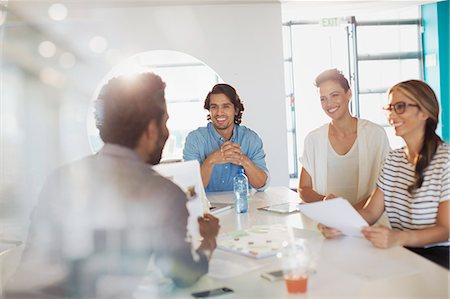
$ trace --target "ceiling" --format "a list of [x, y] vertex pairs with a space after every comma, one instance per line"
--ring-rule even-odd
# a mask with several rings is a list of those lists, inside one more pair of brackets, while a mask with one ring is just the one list
[[[68, 52], [75, 54], [78, 63], [82, 62], [91, 66], [95, 65], [106, 70], [111, 67], [103, 61], [99, 61], [98, 56], [93, 55], [86, 45], [88, 37], [92, 34], [89, 30], [89, 26], [106, 15], [110, 8], [116, 10], [121, 8], [166, 6], [217, 5], [248, 5], [265, 3], [269, 4], [282, 3], [283, 21], [287, 19], [295, 20], [307, 17], [349, 16], [364, 11], [374, 11], [390, 7], [395, 8], [421, 4], [434, 1], [315, 1], [293, 0], [168, 0], [67, 0], [56, 1], [14, 0], [7, 1], [0, 0], [0, 5], [7, 5], [7, 21], [4, 25], [7, 29], [5, 36], [2, 41], [4, 56], [9, 58], [11, 62], [21, 66], [25, 70], [32, 74], [38, 75], [43, 66], [52, 66], [52, 62], [48, 59], [42, 58], [37, 54], [36, 47], [42, 40], [51, 40], [58, 45], [57, 53]], [[68, 17], [62, 22], [58, 23], [48, 18], [48, 7], [54, 3], [64, 3], [69, 11]], [[120, 44], [120, 41], [111, 41], [111, 44]], [[58, 61], [54, 60], [56, 70]], [[127, 14], [127, 18], [133, 17]]]

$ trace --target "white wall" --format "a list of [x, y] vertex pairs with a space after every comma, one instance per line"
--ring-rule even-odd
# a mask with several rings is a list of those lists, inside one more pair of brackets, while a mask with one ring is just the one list
[[[142, 50], [165, 49], [181, 51], [200, 59], [210, 66], [228, 83], [236, 87], [245, 102], [246, 109], [242, 122], [257, 132], [263, 140], [269, 169], [272, 175], [272, 185], [288, 185], [287, 150], [286, 118], [285, 111], [283, 58], [281, 20], [281, 4], [260, 4], [258, 5], [223, 5], [155, 8], [142, 12], [142, 19], [148, 20], [145, 25], [127, 20], [128, 32], [136, 32], [129, 35], [130, 42], [138, 36], [147, 37], [142, 46]], [[141, 30], [136, 29], [135, 25], [140, 26]], [[123, 9], [120, 14], [126, 13]]]
[[[201, 60], [214, 69], [224, 81], [236, 87], [245, 102], [245, 111], [242, 123], [258, 133], [263, 140], [266, 153], [268, 166], [272, 176], [272, 185], [288, 185], [287, 143], [285, 105], [281, 18], [281, 4], [274, 4], [187, 6], [157, 7], [135, 7], [103, 9], [98, 12], [95, 23], [87, 22], [86, 29], [107, 37], [111, 41], [120, 41], [121, 44], [111, 44], [111, 46], [125, 52], [140, 52], [154, 50], [174, 50], [184, 52]], [[94, 23], [97, 28], [92, 28]]]
[[[86, 126], [89, 105], [96, 89], [112, 66], [107, 63], [103, 54], [91, 54], [88, 48], [90, 38], [95, 35], [102, 35], [107, 39], [109, 48], [116, 49], [128, 56], [151, 50], [174, 50], [184, 52], [203, 61], [216, 71], [224, 81], [236, 87], [245, 102], [244, 124], [258, 133], [263, 140], [272, 181], [271, 185], [288, 185], [287, 143], [281, 20], [281, 7], [280, 3], [268, 4], [228, 5], [156, 6], [109, 5], [101, 6], [82, 5], [83, 2], [74, 2], [69, 11], [69, 19], [59, 23], [49, 22], [47, 11], [48, 3], [39, 1], [30, 3], [14, 2], [10, 7], [35, 18], [33, 26], [38, 27], [41, 33], [29, 28], [32, 35], [27, 38], [28, 44], [18, 47], [22, 51], [20, 56], [36, 62], [36, 74], [40, 67], [52, 67], [64, 77], [62, 86], [49, 86], [41, 82], [38, 75], [28, 77], [23, 83], [29, 95], [8, 99], [20, 102], [18, 125], [27, 137], [7, 152], [23, 151], [22, 160], [26, 167], [16, 174], [27, 188], [37, 193], [49, 172], [57, 166], [90, 154]], [[37, 44], [46, 39], [54, 41], [60, 51], [74, 50], [77, 55], [77, 66], [73, 69], [64, 70], [57, 66], [58, 57], [43, 59], [37, 52]], [[14, 38], [20, 33], [18, 27], [6, 26], [4, 43], [10, 45], [26, 40]], [[20, 59], [11, 55], [1, 59], [18, 67]], [[2, 160], [17, 164], [10, 156], [5, 154]], [[54, 120], [54, 126], [43, 126], [43, 121]], [[5, 84], [5, 90], [13, 88], [11, 84]], [[27, 173], [32, 173], [33, 179], [29, 181]], [[43, 114], [39, 105], [47, 108]], [[24, 196], [28, 202], [34, 196]]]

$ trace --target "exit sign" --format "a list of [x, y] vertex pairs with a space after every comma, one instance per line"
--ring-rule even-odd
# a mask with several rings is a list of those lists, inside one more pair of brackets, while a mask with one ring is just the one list
[[340, 26], [341, 20], [341, 19], [336, 17], [334, 18], [322, 18], [320, 21], [320, 25], [324, 27], [335, 27]]

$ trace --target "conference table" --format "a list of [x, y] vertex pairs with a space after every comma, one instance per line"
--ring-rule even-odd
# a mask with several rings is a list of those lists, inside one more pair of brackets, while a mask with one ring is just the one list
[[[315, 273], [310, 274], [307, 293], [301, 295], [288, 293], [284, 281], [271, 281], [261, 278], [262, 273], [280, 269], [280, 258], [273, 256], [257, 259], [216, 248], [210, 262], [210, 272], [191, 288], [180, 290], [167, 296], [178, 297], [190, 297], [190, 293], [224, 287], [231, 288], [234, 292], [225, 298], [289, 298], [293, 297], [312, 298], [351, 298], [449, 298], [449, 271], [401, 247], [382, 249], [375, 248], [365, 238], [353, 237], [341, 237], [336, 239], [323, 239], [319, 252]], [[270, 187], [264, 192], [252, 193], [249, 202], [249, 213], [236, 215], [234, 208], [217, 214], [221, 226], [219, 237], [232, 231], [248, 229], [256, 225], [283, 225], [309, 231], [317, 231], [317, 223], [300, 213], [282, 214], [259, 210], [260, 207], [286, 202], [299, 202], [298, 194], [286, 187]], [[206, 194], [212, 203], [232, 203], [234, 195], [230, 192]]]
[[[449, 298], [449, 271], [401, 247], [386, 249], [377, 249], [364, 239], [356, 237], [342, 237], [330, 240], [324, 239], [318, 234], [316, 222], [298, 212], [289, 214], [280, 214], [257, 209], [265, 206], [289, 202], [299, 202], [298, 194], [285, 187], [270, 187], [264, 192], [252, 193], [249, 200], [249, 213], [237, 214], [232, 208], [216, 215], [220, 220], [221, 227], [218, 239], [234, 231], [249, 229], [256, 226], [284, 226], [294, 228], [298, 231], [314, 232], [314, 238], [320, 237], [320, 246], [317, 250], [317, 260], [314, 273], [310, 274], [307, 293], [292, 295], [287, 292], [284, 281], [269, 281], [261, 277], [262, 273], [281, 269], [281, 259], [274, 255], [257, 259], [218, 248], [214, 252], [210, 261], [210, 272], [191, 287], [157, 294], [148, 292], [145, 285], [134, 294], [136, 299], [153, 298], [192, 298], [191, 293], [223, 287], [227, 287], [233, 290], [226, 298], [366, 298]], [[4, 278], [14, 259], [16, 250], [11, 251], [9, 247], [0, 253], [0, 282]], [[212, 203], [233, 203], [233, 196], [231, 192], [206, 194]]]
[[20, 256], [20, 252], [23, 248], [22, 242], [16, 241], [7, 240], [0, 238], [0, 299], [3, 292], [3, 284], [9, 277], [17, 266], [19, 262]]

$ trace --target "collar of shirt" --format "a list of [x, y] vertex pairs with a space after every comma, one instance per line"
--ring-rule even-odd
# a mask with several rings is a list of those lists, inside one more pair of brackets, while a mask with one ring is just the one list
[[106, 143], [98, 153], [99, 156], [106, 155], [116, 156], [116, 157], [143, 162], [135, 151], [129, 148], [120, 145], [108, 143]]
[[[220, 147], [226, 140], [217, 132], [217, 131], [211, 122], [209, 122], [207, 126], [208, 130], [215, 140], [217, 140]], [[231, 142], [238, 143], [238, 125], [236, 124], [234, 124], [233, 133], [231, 138], [230, 139]]]

